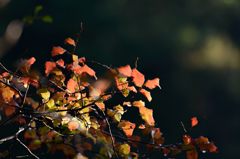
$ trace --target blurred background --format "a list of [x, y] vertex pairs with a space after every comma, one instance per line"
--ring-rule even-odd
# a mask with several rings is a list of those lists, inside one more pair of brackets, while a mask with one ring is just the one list
[[[240, 11], [240, 0], [152, 0], [148, 1], [128, 0], [78, 0], [50, 0], [0, 0], [0, 60], [7, 68], [14, 69], [14, 63], [21, 58], [35, 57], [37, 61], [33, 66], [43, 71], [45, 61], [51, 59], [51, 53], [52, 46], [63, 45], [64, 39], [68, 37], [75, 39], [80, 29], [80, 23], [83, 22], [84, 30], [81, 34], [76, 52], [80, 57], [84, 56], [88, 60], [96, 61], [109, 66], [117, 67], [129, 64], [133, 67], [138, 56], [138, 70], [149, 79], [160, 77], [161, 90], [155, 89], [152, 93], [153, 101], [147, 104], [148, 108], [154, 109], [154, 117], [164, 136], [166, 144], [177, 143], [182, 137], [183, 131], [180, 121], [184, 123], [186, 127], [190, 127], [190, 119], [195, 116], [200, 119], [204, 116], [208, 117], [190, 133], [193, 137], [197, 138], [201, 135], [208, 137], [220, 149], [218, 154], [199, 154], [199, 158], [216, 159], [239, 158], [240, 108]], [[39, 17], [45, 16], [45, 22], [38, 18], [27, 24], [22, 23], [23, 18], [33, 14], [37, 5], [43, 5], [42, 10], [38, 12]]]

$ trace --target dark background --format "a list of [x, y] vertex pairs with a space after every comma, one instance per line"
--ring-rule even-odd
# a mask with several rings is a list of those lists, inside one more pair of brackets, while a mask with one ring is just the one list
[[[86, 57], [87, 60], [91, 60], [115, 67], [123, 66], [130, 64], [133, 69], [135, 61], [139, 56], [138, 69], [149, 79], [160, 77], [161, 90], [155, 89], [152, 94], [154, 100], [146, 106], [154, 109], [154, 117], [166, 140], [166, 144], [178, 142], [182, 138], [183, 131], [180, 122], [184, 123], [187, 128], [190, 124], [190, 118], [195, 116], [199, 118], [208, 117], [190, 133], [195, 139], [202, 135], [208, 137], [220, 149], [218, 154], [200, 154], [199, 158], [218, 159], [239, 158], [240, 125], [239, 107], [240, 99], [240, 47], [240, 0], [153, 0], [146, 1], [132, 0], [78, 0], [50, 0], [3, 0], [0, 4], [0, 46], [3, 47], [6, 28], [14, 20], [20, 20], [34, 12], [34, 8], [38, 5], [42, 5], [44, 9], [39, 12], [39, 17], [48, 14], [53, 18], [53, 23], [45, 23], [40, 20], [34, 20], [33, 25], [24, 25], [22, 33], [16, 45], [10, 45], [5, 51], [1, 51], [1, 61], [7, 68], [14, 69], [14, 63], [21, 58], [35, 57], [37, 61], [33, 66], [43, 71], [45, 61], [50, 59], [52, 46], [63, 45], [64, 39], [68, 37], [75, 38], [80, 29], [80, 22], [83, 22], [84, 30], [79, 40], [79, 44], [76, 51], [77, 55]], [[10, 1], [5, 6], [1, 4]]]

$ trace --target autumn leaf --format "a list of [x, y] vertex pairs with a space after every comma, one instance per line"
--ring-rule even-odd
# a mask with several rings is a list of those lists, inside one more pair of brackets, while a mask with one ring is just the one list
[[82, 73], [86, 73], [91, 76], [95, 76], [95, 71], [94, 70], [90, 68], [85, 64], [85, 65], [77, 69], [76, 72], [81, 75]]
[[218, 152], [218, 148], [215, 146], [213, 142], [209, 142], [211, 143], [205, 143], [207, 144], [202, 143], [204, 144], [199, 144], [198, 146], [201, 151], [212, 152]]
[[0, 88], [1, 96], [3, 99], [3, 101], [9, 103], [11, 100], [12, 102], [13, 96], [15, 94], [13, 90], [12, 91], [10, 87], [6, 87], [4, 88]]
[[85, 57], [82, 57], [78, 59], [79, 63], [80, 63], [84, 64], [86, 60]]
[[144, 89], [141, 89], [139, 92], [145, 96], [148, 100], [150, 103], [152, 99], [150, 92]]
[[126, 65], [128, 66], [122, 66], [117, 69], [119, 73], [125, 76], [130, 77], [132, 73], [132, 71], [130, 65]]
[[71, 78], [71, 80], [70, 78], [68, 82], [67, 83], [67, 89], [72, 93], [76, 92], [75, 91], [75, 87], [79, 84]]
[[5, 108], [5, 112], [6, 116], [8, 116], [12, 115], [15, 111], [15, 109], [17, 108], [8, 106], [6, 107]]
[[124, 154], [124, 155], [128, 155], [130, 152], [130, 146], [127, 144], [122, 144], [124, 145], [120, 145], [120, 152]]
[[78, 65], [78, 56], [76, 55], [72, 55], [73, 63], [73, 67], [72, 65], [73, 69], [77, 67]]
[[135, 87], [133, 86], [129, 86], [131, 87], [127, 87], [128, 90], [133, 92], [136, 93], [137, 93], [137, 91]]
[[145, 80], [145, 76], [139, 72], [135, 67], [132, 71], [132, 72], [131, 76], [135, 85], [139, 87], [143, 87], [141, 86], [143, 85]]
[[143, 85], [150, 89], [155, 89], [153, 88], [157, 87], [161, 88], [159, 84], [159, 78], [156, 78], [152, 80], [147, 80], [147, 82]]
[[144, 102], [141, 100], [137, 101], [134, 101], [132, 105], [138, 107], [144, 107], [145, 106], [145, 102]]
[[149, 109], [145, 107], [139, 107], [139, 111], [142, 118], [146, 123], [150, 125], [154, 125], [155, 122], [153, 116], [153, 110], [151, 109]]
[[53, 47], [51, 52], [52, 56], [54, 56], [65, 53], [66, 51], [66, 50], [59, 46], [55, 47]]
[[49, 61], [48, 60], [45, 64], [45, 74], [48, 76], [51, 70], [56, 67], [56, 63]]
[[187, 159], [197, 159], [198, 157], [198, 153], [195, 149], [193, 150], [187, 151], [186, 154]]
[[69, 38], [65, 39], [65, 42], [63, 43], [68, 44], [75, 46], [75, 41], [73, 39]]
[[56, 62], [59, 66], [64, 67], [64, 61], [61, 59], [60, 59], [57, 61]]
[[118, 124], [118, 128], [122, 129], [126, 135], [127, 137], [131, 137], [133, 133], [133, 131], [135, 128], [136, 124], [132, 123], [128, 121], [122, 121]]
[[49, 99], [50, 95], [50, 92], [45, 88], [40, 89], [38, 90], [38, 94], [40, 94], [42, 98], [46, 101]]
[[22, 61], [19, 68], [22, 73], [25, 74], [29, 74], [29, 72], [31, 65], [37, 60], [33, 57], [30, 58], [30, 59]]
[[191, 118], [191, 123], [192, 127], [196, 126], [198, 123], [198, 121], [196, 117], [192, 117], [194, 118]]
[[191, 136], [185, 135], [183, 137], [183, 141], [185, 145], [189, 145], [191, 142]]
[[209, 138], [206, 138], [202, 136], [201, 136], [197, 139], [196, 143], [198, 144], [205, 143], [203, 144], [210, 143], [208, 139]]

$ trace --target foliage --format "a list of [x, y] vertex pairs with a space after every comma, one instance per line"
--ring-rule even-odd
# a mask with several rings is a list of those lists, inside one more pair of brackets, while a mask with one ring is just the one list
[[[191, 119], [191, 127], [187, 131], [182, 123], [185, 132], [181, 141], [177, 143], [168, 145], [164, 143], [164, 138], [153, 117], [153, 110], [146, 107], [144, 101], [136, 99], [136, 96], [145, 97], [148, 103], [152, 101], [151, 92], [152, 89], [160, 88], [159, 79], [145, 80], [145, 76], [137, 69], [137, 60], [135, 64], [135, 68], [131, 68], [130, 65], [114, 68], [92, 61], [87, 61], [84, 56], [80, 58], [74, 53], [77, 44], [78, 38], [82, 30], [82, 27], [76, 41], [70, 38], [65, 39], [65, 43], [73, 47], [72, 53], [59, 46], [53, 48], [51, 53], [54, 60], [46, 61], [45, 66], [45, 76], [41, 76], [37, 71], [30, 69], [36, 60], [33, 56], [27, 60], [22, 61], [15, 72], [10, 71], [1, 64], [0, 87], [0, 96], [1, 108], [5, 118], [0, 124], [1, 128], [9, 122], [13, 122], [17, 123], [18, 131], [13, 135], [0, 139], [0, 144], [11, 142], [18, 142], [26, 149], [29, 154], [24, 157], [31, 156], [37, 158], [41, 158], [34, 152], [38, 152], [43, 148], [47, 148], [47, 152], [41, 152], [54, 154], [61, 150], [67, 158], [87, 158], [92, 155], [99, 159], [108, 158], [141, 158], [147, 155], [147, 151], [142, 154], [139, 150], [141, 146], [148, 150], [152, 150], [149, 157], [158, 151], [165, 155], [174, 156], [182, 152], [186, 152], [187, 159], [196, 159], [198, 155], [198, 150], [204, 152], [218, 152], [217, 147], [205, 137], [201, 136], [193, 140], [189, 134], [193, 127], [197, 126], [202, 120], [198, 121], [196, 117]], [[129, 109], [133, 109], [139, 112], [140, 123], [133, 123], [123, 116]], [[9, 157], [12, 151], [10, 145], [10, 149], [0, 152], [0, 157]], [[106, 73], [103, 75], [98, 75], [90, 65], [103, 69]], [[61, 59], [67, 54], [71, 57], [71, 61]], [[36, 8], [35, 13], [42, 9]], [[117, 102], [117, 104], [111, 104], [112, 101]], [[23, 140], [19, 137], [23, 134]]]

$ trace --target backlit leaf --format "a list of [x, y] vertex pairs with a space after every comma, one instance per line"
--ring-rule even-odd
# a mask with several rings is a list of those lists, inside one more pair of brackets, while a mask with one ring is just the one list
[[147, 80], [147, 82], [143, 85], [150, 89], [154, 89], [156, 86], [160, 88], [161, 88], [159, 84], [159, 78], [156, 78], [152, 80]]
[[192, 127], [196, 126], [198, 123], [198, 121], [196, 117], [192, 117], [194, 118], [191, 118], [191, 123]]
[[143, 87], [141, 86], [143, 85], [145, 80], [145, 76], [139, 72], [135, 67], [132, 71], [132, 72], [131, 76], [135, 85], [139, 87]]
[[139, 92], [145, 96], [148, 100], [150, 103], [152, 99], [150, 92], [144, 89], [141, 89]]
[[72, 93], [76, 92], [75, 91], [75, 87], [79, 84], [71, 78], [70, 78], [68, 82], [67, 83], [67, 89]]
[[132, 105], [138, 107], [144, 107], [145, 106], [145, 102], [144, 102], [141, 100], [137, 101], [134, 101]]
[[127, 144], [122, 144], [124, 145], [120, 145], [120, 152], [124, 154], [124, 155], [128, 155], [130, 152], [130, 146]]
[[56, 67], [56, 63], [49, 61], [48, 60], [45, 64], [45, 74], [48, 75], [49, 75], [50, 71], [54, 68]]
[[80, 76], [82, 73], [86, 73], [91, 76], [95, 76], [95, 71], [94, 70], [90, 68], [85, 64], [85, 65], [80, 68], [76, 70], [78, 74], [79, 72]]
[[72, 39], [71, 38], [67, 38], [67, 40], [66, 38], [64, 43], [67, 44], [65, 43], [75, 46], [75, 41]]
[[57, 61], [56, 62], [59, 66], [64, 67], [64, 61], [61, 59], [60, 59]]
[[133, 133], [133, 131], [135, 128], [136, 124], [132, 123], [128, 121], [122, 121], [118, 124], [118, 128], [122, 129], [126, 135], [127, 137], [131, 137]]
[[153, 110], [151, 109], [149, 109], [145, 107], [139, 107], [139, 111], [142, 118], [146, 123], [150, 125], [154, 125], [155, 122], [153, 116]]
[[132, 71], [130, 65], [126, 65], [128, 66], [122, 66], [118, 68], [118, 72], [125, 76], [130, 77], [132, 73]]
[[85, 57], [82, 57], [78, 59], [79, 63], [80, 63], [84, 64], [86, 60]]
[[215, 146], [213, 142], [209, 142], [211, 143], [201, 144], [198, 145], [200, 150], [202, 151], [211, 152], [218, 152], [218, 148]]
[[53, 47], [51, 52], [52, 56], [54, 56], [65, 53], [66, 51], [66, 50], [59, 46], [55, 47]]
[[41, 89], [39, 89], [38, 92], [38, 94], [40, 94], [42, 98], [46, 101], [48, 100], [50, 96], [50, 92], [45, 88]]
[[210, 143], [208, 139], [209, 138], [206, 138], [202, 136], [201, 136], [197, 139], [196, 143], [198, 144], [203, 143]]
[[22, 73], [25, 74], [29, 74], [29, 72], [31, 65], [37, 60], [33, 57], [30, 58], [30, 59], [22, 61], [19, 68]]
[[1, 95], [3, 99], [3, 101], [8, 103], [8, 102], [12, 101], [14, 93], [14, 91], [12, 91], [10, 87], [6, 87], [4, 88], [0, 88]]
[[191, 143], [191, 136], [185, 135], [183, 137], [183, 141], [185, 145], [187, 145]]

